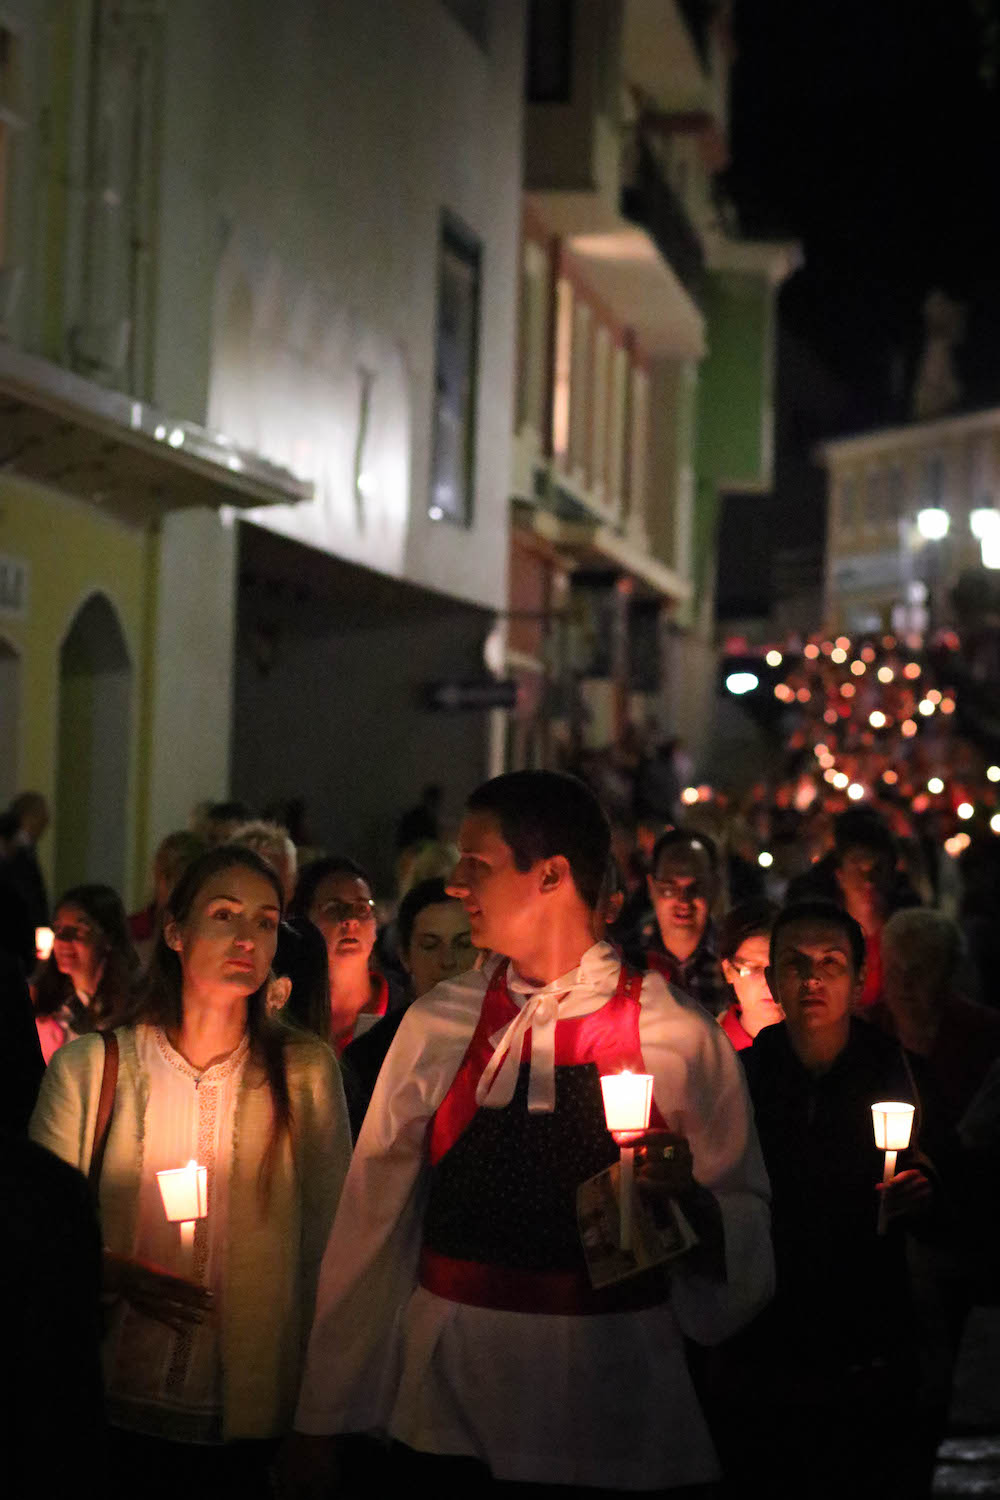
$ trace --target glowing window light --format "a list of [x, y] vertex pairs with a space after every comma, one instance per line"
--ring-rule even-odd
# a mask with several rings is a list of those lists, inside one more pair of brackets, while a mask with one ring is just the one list
[[806, 643], [803, 654], [808, 660], [816, 660], [820, 654], [820, 648], [814, 643]]
[[863, 675], [866, 671], [866, 667], [864, 662], [860, 660], [855, 660], [851, 665], [850, 669], [852, 674], [856, 676]]
[[782, 653], [776, 649], [772, 649], [766, 653], [765, 660], [767, 665], [773, 667], [777, 667], [781, 665], [783, 660]]
[[996, 834], [1000, 834], [1000, 813], [995, 813], [990, 819], [990, 829]]
[[888, 684], [894, 680], [894, 672], [892, 668], [887, 666], [883, 666], [878, 669], [877, 676], [879, 681], [884, 684]]
[[756, 689], [760, 683], [758, 677], [752, 672], [745, 671], [732, 673], [727, 676], [725, 685], [729, 692], [735, 695], [742, 695]]
[[944, 714], [948, 715], [954, 712], [956, 707], [955, 699], [949, 697], [945, 697], [941, 699], [940, 707], [940, 711]]
[[900, 729], [903, 736], [908, 738], [914, 736], [918, 730], [918, 725], [913, 719], [907, 719], [902, 722]]
[[1000, 766], [994, 765], [990, 765], [986, 771], [986, 776], [989, 781], [995, 783], [1000, 781]]
[[874, 710], [869, 715], [869, 723], [872, 728], [879, 729], [883, 728], [886, 723], [886, 716], [881, 710]]
[[907, 679], [913, 680], [919, 677], [921, 673], [921, 669], [918, 663], [911, 661], [904, 666], [903, 674]]
[[929, 779], [927, 783], [927, 790], [934, 795], [940, 795], [944, 790], [945, 785], [943, 780], [939, 777], [935, 776]]
[[856, 686], [852, 683], [848, 682], [841, 685], [840, 692], [841, 696], [845, 698], [850, 698], [856, 695]]
[[855, 801], [860, 800], [865, 796], [865, 788], [859, 783], [855, 782], [849, 784], [847, 788], [847, 794], [850, 799]]
[[956, 809], [957, 816], [964, 821], [971, 819], [974, 815], [975, 810], [973, 805], [967, 801], [960, 802]]
[[773, 855], [768, 851], [764, 850], [759, 853], [758, 858], [758, 864], [763, 868], [770, 868], [773, 864]]
[[690, 806], [696, 804], [699, 800], [699, 794], [697, 788], [688, 786], [684, 788], [681, 793], [681, 799], [684, 804]]
[[935, 704], [928, 698], [923, 698], [918, 705], [918, 712], [925, 717], [931, 716], [935, 711]]
[[950, 516], [947, 511], [939, 507], [927, 507], [918, 512], [916, 520], [919, 533], [927, 541], [940, 541], [947, 535], [950, 528]]
[[832, 778], [832, 782], [835, 787], [839, 789], [843, 789], [847, 787], [849, 783], [849, 778], [844, 772], [836, 772]]
[[843, 664], [847, 658], [847, 652], [842, 648], [838, 646], [831, 650], [830, 656], [832, 661], [837, 664]]
[[849, 638], [843, 635], [837, 637], [835, 643], [836, 647], [846, 652], [850, 649], [851, 642]]
[[888, 785], [896, 785], [899, 779], [898, 774], [894, 769], [889, 768], [882, 773], [882, 780]]

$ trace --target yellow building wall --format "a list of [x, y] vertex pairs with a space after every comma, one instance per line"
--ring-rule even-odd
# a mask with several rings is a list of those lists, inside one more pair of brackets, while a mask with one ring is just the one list
[[[141, 899], [146, 880], [144, 794], [147, 777], [145, 746], [149, 690], [149, 645], [156, 538], [151, 531], [126, 525], [86, 504], [12, 476], [0, 476], [0, 553], [25, 561], [30, 569], [27, 609], [23, 619], [0, 612], [0, 634], [20, 656], [19, 753], [15, 784], [42, 792], [51, 802], [54, 823], [62, 816], [72, 821], [75, 809], [59, 808], [56, 802], [59, 762], [60, 648], [80, 609], [95, 592], [103, 594], [116, 611], [132, 667], [129, 728], [128, 795], [120, 814], [126, 821], [126, 880], [122, 894], [128, 907]], [[58, 894], [54, 886], [54, 827], [50, 827], [40, 843], [39, 855], [53, 901]]]

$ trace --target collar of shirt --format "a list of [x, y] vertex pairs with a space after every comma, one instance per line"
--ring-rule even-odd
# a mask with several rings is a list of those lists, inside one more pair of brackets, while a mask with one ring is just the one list
[[603, 942], [592, 945], [584, 954], [577, 968], [540, 988], [534, 987], [510, 965], [507, 975], [508, 996], [519, 1012], [507, 1027], [490, 1037], [494, 1052], [477, 1085], [476, 1103], [492, 1108], [503, 1108], [511, 1102], [517, 1082], [525, 1036], [530, 1033], [532, 1039], [527, 1107], [531, 1113], [551, 1113], [555, 1106], [555, 1028], [558, 1020], [582, 1016], [600, 1008], [614, 994], [621, 963], [611, 944]]

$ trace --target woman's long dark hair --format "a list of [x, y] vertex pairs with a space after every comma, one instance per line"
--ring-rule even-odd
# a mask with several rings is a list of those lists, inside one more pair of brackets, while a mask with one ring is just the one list
[[[65, 908], [72, 906], [81, 910], [107, 945], [104, 956], [104, 967], [87, 1013], [96, 1029], [115, 1022], [128, 1010], [134, 978], [140, 964], [130, 936], [125, 910], [120, 897], [111, 887], [101, 884], [85, 884], [66, 890], [56, 907], [56, 917]], [[55, 1015], [67, 1002], [72, 1003], [75, 993], [70, 976], [59, 971], [53, 951], [36, 981], [35, 1009], [39, 1016]]]
[[[290, 1137], [293, 1123], [284, 1052], [290, 1033], [267, 1016], [266, 1001], [269, 978], [247, 998], [247, 1028], [251, 1057], [265, 1072], [273, 1104], [272, 1130], [261, 1164], [259, 1182], [266, 1198], [282, 1136]], [[237, 866], [265, 878], [274, 891], [279, 910], [283, 908], [283, 894], [278, 874], [254, 851], [237, 843], [215, 847], [193, 861], [181, 875], [168, 901], [163, 928], [173, 921], [183, 925], [206, 882], [223, 871]], [[129, 1018], [133, 1022], [145, 1021], [169, 1029], [180, 1029], [183, 1007], [183, 971], [179, 955], [167, 944], [162, 928], [151, 956], [147, 978]]]

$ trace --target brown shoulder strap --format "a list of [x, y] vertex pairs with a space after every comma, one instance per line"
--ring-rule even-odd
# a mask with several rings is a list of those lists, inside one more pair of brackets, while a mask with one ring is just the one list
[[92, 1193], [96, 1196], [101, 1174], [108, 1134], [113, 1113], [119, 1068], [119, 1050], [117, 1038], [113, 1031], [101, 1033], [104, 1049], [104, 1063], [88, 1180]]

